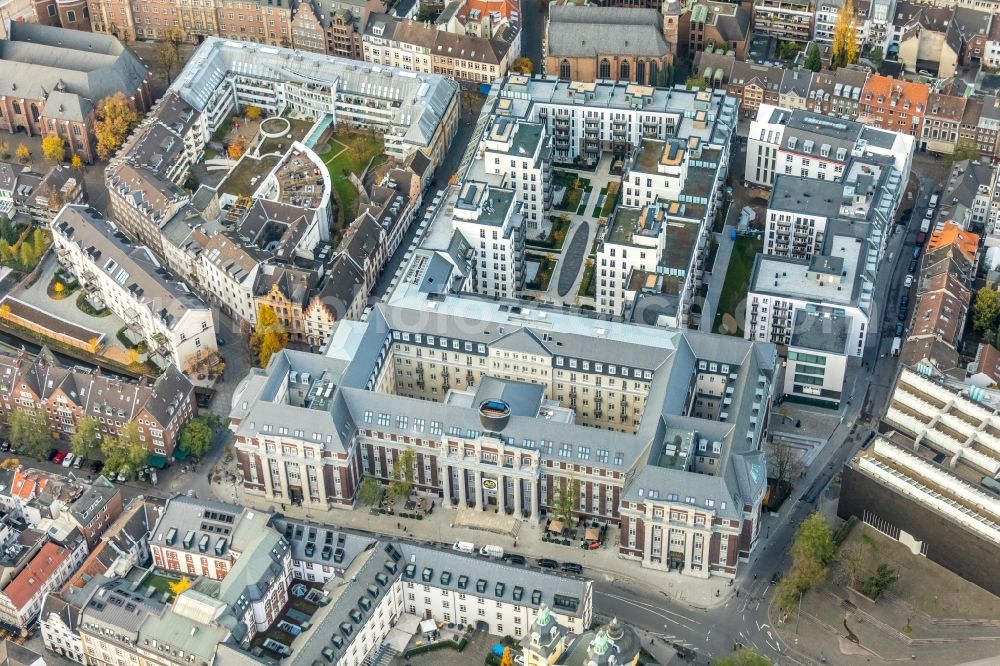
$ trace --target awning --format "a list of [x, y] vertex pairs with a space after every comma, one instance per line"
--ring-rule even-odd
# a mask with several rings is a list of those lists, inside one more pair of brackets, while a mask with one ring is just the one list
[[147, 463], [152, 466], [162, 470], [166, 467], [167, 463], [167, 459], [164, 455], [151, 454], [147, 456]]
[[436, 630], [437, 628], [436, 622], [432, 619], [425, 619], [420, 622], [420, 631], [425, 634], [430, 633]]
[[585, 541], [600, 541], [600, 528], [586, 528], [585, 533]]
[[175, 460], [186, 460], [189, 456], [188, 452], [178, 445], [173, 452], [173, 456]]
[[563, 523], [558, 520], [552, 520], [547, 528], [550, 533], [562, 534], [564, 527]]

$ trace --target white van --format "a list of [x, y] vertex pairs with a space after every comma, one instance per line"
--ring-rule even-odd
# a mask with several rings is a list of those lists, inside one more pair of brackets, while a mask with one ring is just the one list
[[481, 556], [494, 558], [497, 559], [502, 559], [504, 554], [504, 549], [498, 545], [486, 545], [481, 548], [479, 552]]
[[453, 550], [470, 554], [475, 552], [476, 549], [474, 543], [470, 542], [460, 541], [454, 543], [452, 547]]
[[934, 208], [938, 205], [939, 198], [937, 194], [933, 194], [929, 200], [929, 204], [930, 208]]

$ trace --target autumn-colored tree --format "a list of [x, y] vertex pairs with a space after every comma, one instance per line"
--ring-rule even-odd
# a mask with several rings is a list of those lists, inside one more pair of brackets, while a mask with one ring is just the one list
[[256, 351], [259, 367], [266, 367], [272, 355], [284, 349], [288, 341], [288, 333], [279, 321], [275, 312], [268, 304], [262, 304], [258, 309], [256, 325], [250, 339], [251, 348]]
[[182, 593], [191, 587], [192, 581], [188, 577], [184, 576], [178, 581], [168, 583], [168, 586], [172, 593], [176, 596]]
[[29, 148], [24, 144], [22, 143], [17, 146], [15, 153], [15, 156], [18, 162], [22, 164], [27, 164], [31, 158], [31, 154]]
[[510, 647], [506, 646], [503, 650], [502, 656], [500, 662], [500, 666], [513, 666], [513, 658]]
[[97, 139], [97, 153], [100, 158], [105, 160], [110, 159], [121, 146], [127, 136], [141, 120], [141, 115], [132, 109], [125, 95], [121, 93], [100, 100], [97, 107], [97, 120], [94, 125], [94, 132]]
[[158, 73], [163, 77], [169, 86], [172, 81], [173, 74], [180, 63], [180, 58], [177, 47], [168, 40], [158, 45], [157, 49], [154, 55], [154, 64]]
[[0, 462], [0, 469], [9, 470], [16, 470], [20, 466], [20, 462], [19, 458], [11, 457], [12, 458], [7, 458]]
[[227, 147], [227, 154], [230, 159], [235, 160], [239, 160], [246, 151], [247, 145], [245, 140], [239, 137], [231, 141]]
[[856, 19], [852, 0], [846, 0], [839, 10], [833, 36], [831, 60], [833, 69], [857, 62], [858, 56], [858, 47], [856, 37], [857, 32]]
[[532, 74], [534, 69], [534, 63], [528, 56], [522, 56], [515, 59], [509, 68], [514, 72], [517, 72], [528, 75]]
[[95, 418], [88, 416], [84, 416], [77, 421], [74, 432], [70, 438], [71, 450], [74, 455], [86, 458], [92, 458], [97, 456], [101, 451], [101, 427]]
[[65, 143], [63, 139], [57, 135], [50, 135], [43, 138], [42, 143], [42, 151], [45, 158], [51, 161], [59, 162], [62, 161], [65, 155]]
[[247, 119], [252, 121], [260, 118], [262, 114], [260, 107], [253, 105], [249, 105], [244, 108], [244, 115]]
[[72, 156], [70, 164], [73, 169], [80, 171], [82, 171], [83, 167], [83, 163], [82, 159], [79, 155], [74, 153]]

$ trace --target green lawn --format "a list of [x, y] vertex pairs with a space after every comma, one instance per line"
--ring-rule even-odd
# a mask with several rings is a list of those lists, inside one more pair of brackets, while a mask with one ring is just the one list
[[[756, 237], [741, 236], [736, 239], [728, 267], [713, 326], [713, 331], [733, 335], [741, 335], [741, 330], [721, 330], [725, 313], [736, 318], [736, 309], [739, 304], [744, 301], [747, 293], [755, 256], [762, 248], [762, 240]], [[742, 327], [743, 322], [737, 318], [738, 329]]]
[[156, 590], [157, 594], [168, 593], [172, 597], [174, 596], [169, 586], [170, 583], [178, 582], [179, 578], [170, 578], [160, 574], [150, 573], [143, 579], [139, 589], [144, 591], [146, 587], [151, 586]]
[[[356, 132], [338, 131], [331, 139], [331, 148], [320, 156], [328, 168], [337, 199], [343, 208], [345, 225], [354, 219], [357, 213], [359, 196], [357, 190], [345, 174], [352, 173], [360, 176], [372, 156], [376, 156], [375, 164], [379, 164], [384, 158], [384, 143], [380, 137], [374, 135]], [[341, 144], [348, 146], [346, 150]]]
[[539, 255], [526, 253], [525, 258], [526, 261], [537, 261], [540, 265], [534, 280], [525, 284], [525, 288], [533, 290], [538, 290], [543, 291], [547, 289], [557, 262], [553, 258], [548, 255]]
[[588, 258], [585, 263], [584, 270], [579, 289], [578, 295], [582, 297], [595, 297], [596, 291], [596, 282], [594, 278], [595, 270], [595, 264], [594, 260]]

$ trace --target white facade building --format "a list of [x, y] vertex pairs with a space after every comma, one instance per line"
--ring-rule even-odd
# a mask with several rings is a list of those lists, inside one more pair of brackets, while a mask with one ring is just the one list
[[147, 248], [134, 246], [108, 221], [83, 206], [66, 206], [52, 222], [53, 240], [59, 260], [108, 308], [125, 322], [135, 342], [146, 341], [151, 359], [161, 365], [175, 363], [183, 372], [217, 351], [215, 329], [211, 310], [204, 302], [158, 265]]
[[[499, 117], [492, 122], [484, 133], [477, 161], [481, 160], [483, 173], [500, 177], [495, 184], [502, 188], [512, 189], [521, 205], [526, 230], [537, 231], [543, 227], [545, 211], [552, 202], [552, 187], [551, 150], [543, 125]], [[472, 179], [479, 179], [478, 164], [474, 164], [468, 176]]]
[[748, 140], [745, 179], [748, 183], [769, 187], [773, 185], [775, 176], [781, 174], [820, 180], [837, 180], [842, 177], [846, 164], [850, 159], [869, 155], [891, 157], [895, 167], [902, 175], [904, 180], [908, 180], [914, 147], [914, 137], [866, 126], [861, 123], [801, 110], [789, 110], [761, 103], [757, 116], [751, 123]]
[[522, 208], [513, 190], [492, 187], [485, 183], [473, 181], [465, 181], [457, 193], [453, 192], [448, 204], [453, 210], [452, 222], [454, 230], [462, 235], [467, 243], [474, 249], [471, 288], [475, 293], [499, 297], [515, 297], [524, 284], [523, 266], [524, 222]]

